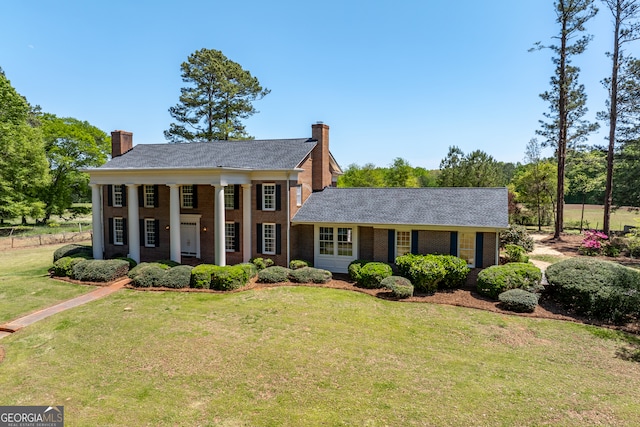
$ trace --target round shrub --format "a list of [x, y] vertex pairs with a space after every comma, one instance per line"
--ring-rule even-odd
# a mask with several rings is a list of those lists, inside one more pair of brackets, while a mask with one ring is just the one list
[[383, 279], [392, 275], [392, 268], [388, 264], [377, 262], [369, 262], [360, 268], [359, 273], [359, 278], [356, 282], [357, 285], [361, 287], [371, 289], [380, 288]]
[[192, 266], [183, 265], [179, 265], [167, 270], [163, 270], [164, 272], [157, 285], [163, 287], [179, 289], [189, 287], [190, 284], [191, 272], [193, 268]]
[[154, 266], [160, 268], [164, 270], [168, 270], [170, 268], [164, 264], [160, 264], [156, 262], [151, 263], [147, 262], [143, 262], [137, 265], [128, 272], [128, 277], [133, 280], [141, 271], [150, 266]]
[[253, 258], [249, 261], [252, 263], [257, 267], [258, 271], [260, 271], [266, 268], [273, 266], [274, 263], [272, 259], [256, 257], [257, 258]]
[[516, 312], [533, 312], [538, 304], [539, 295], [520, 289], [511, 289], [498, 294], [498, 299], [504, 309]]
[[78, 280], [92, 282], [109, 282], [118, 278], [126, 276], [129, 270], [129, 262], [122, 260], [85, 260], [74, 265], [73, 270], [73, 277]]
[[242, 263], [237, 265], [242, 268], [247, 276], [247, 280], [249, 280], [253, 278], [258, 275], [258, 270], [255, 264], [251, 263]]
[[360, 276], [360, 269], [365, 265], [371, 261], [361, 260], [354, 260], [349, 264], [348, 268], [348, 272], [350, 279], [356, 282], [359, 280]]
[[272, 266], [261, 270], [258, 273], [258, 282], [265, 283], [276, 283], [287, 282], [291, 270], [285, 267], [277, 266]]
[[400, 275], [409, 279], [416, 289], [424, 292], [431, 293], [436, 291], [439, 283], [446, 277], [447, 271], [444, 266], [441, 256], [435, 255], [423, 255], [407, 254], [396, 258], [396, 262]]
[[511, 244], [505, 244], [505, 257], [506, 263], [528, 263], [529, 258], [526, 254], [526, 250], [522, 247], [517, 245]]
[[535, 290], [539, 288], [542, 277], [541, 270], [532, 264], [524, 263], [510, 263], [508, 264], [488, 267], [480, 272], [477, 279], [477, 289], [480, 294], [496, 299], [499, 294], [510, 289], [514, 289]]
[[83, 256], [88, 259], [92, 258], [92, 254], [93, 254], [91, 246], [75, 244], [69, 244], [62, 247], [54, 251], [53, 258], [54, 263], [61, 258], [65, 257], [76, 256]]
[[385, 288], [391, 290], [393, 296], [400, 299], [407, 298], [413, 296], [414, 287], [409, 280], [403, 277], [399, 276], [390, 276], [382, 280], [381, 285]]
[[311, 265], [308, 261], [302, 260], [291, 260], [289, 264], [289, 269], [294, 270], [300, 269], [306, 267], [311, 267]]
[[289, 275], [289, 281], [297, 283], [325, 283], [329, 282], [332, 278], [332, 273], [326, 270], [313, 268], [314, 267], [305, 267], [297, 269], [292, 269]]
[[249, 278], [244, 268], [238, 265], [228, 266], [220, 267], [214, 271], [211, 280], [211, 288], [216, 290], [227, 291], [238, 289], [244, 286], [248, 283]]
[[148, 263], [137, 271], [132, 279], [132, 285], [135, 287], [147, 288], [150, 287], [159, 287], [161, 282], [167, 271], [154, 263]]
[[73, 267], [80, 262], [84, 261], [86, 258], [78, 257], [68, 256], [58, 259], [53, 265], [53, 275], [60, 277], [69, 277], [73, 278]]
[[203, 289], [207, 289], [211, 288], [212, 275], [221, 267], [215, 265], [209, 264], [202, 264], [193, 268], [191, 271], [190, 287], [195, 288]]
[[566, 308], [572, 309], [577, 312], [600, 320], [617, 323], [624, 323], [631, 317], [640, 317], [640, 272], [609, 261], [587, 258], [571, 258], [552, 265], [547, 268], [546, 274], [549, 284], [548, 288], [552, 298]]
[[440, 259], [445, 270], [445, 277], [438, 283], [438, 287], [448, 289], [459, 288], [465, 285], [467, 281], [467, 277], [471, 269], [468, 266], [466, 261], [458, 257], [450, 255], [434, 255], [439, 259]]
[[529, 234], [526, 227], [517, 225], [510, 225], [508, 229], [500, 232], [500, 246], [504, 248], [508, 244], [512, 244], [523, 247], [526, 252], [531, 252], [534, 247], [534, 243], [533, 239]]

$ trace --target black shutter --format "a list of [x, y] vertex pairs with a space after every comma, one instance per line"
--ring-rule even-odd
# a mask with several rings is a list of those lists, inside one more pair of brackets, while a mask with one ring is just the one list
[[263, 253], [262, 252], [262, 242], [263, 238], [262, 233], [262, 223], [259, 223], [255, 225], [257, 225], [256, 240], [256, 252], [259, 254]]
[[239, 209], [240, 199], [240, 185], [234, 185], [234, 210], [235, 210]]
[[144, 219], [139, 219], [139, 228], [140, 242], [140, 246], [145, 246], [146, 241], [145, 240], [145, 231], [146, 233]]
[[281, 231], [281, 224], [276, 224], [276, 255], [280, 255], [282, 250]]
[[457, 246], [458, 240], [458, 234], [456, 231], [452, 231], [451, 233], [450, 231], [450, 255], [457, 256], [458, 254], [458, 250]]
[[160, 233], [159, 220], [155, 220], [154, 222], [155, 236], [155, 247], [159, 247], [160, 241]]
[[108, 234], [109, 244], [114, 244], [114, 222], [113, 218], [108, 218]]
[[411, 233], [411, 253], [414, 254], [418, 254], [419, 249], [418, 241], [419, 235], [419, 231], [417, 230], [412, 230]]
[[154, 207], [159, 207], [159, 187], [158, 185], [154, 185]]
[[256, 210], [260, 211], [261, 209], [262, 211], [262, 184], [257, 184], [256, 187]]
[[127, 186], [125, 185], [121, 185], [122, 197], [122, 207], [126, 207], [127, 205]]
[[235, 234], [234, 239], [234, 251], [239, 253], [240, 249], [240, 224], [236, 222], [235, 224], [234, 222], [234, 230]]
[[484, 267], [483, 266], [483, 240], [484, 234], [481, 232], [477, 232], [476, 235], [475, 266], [475, 267], [480, 268]]
[[197, 185], [193, 185], [192, 188], [193, 194], [192, 198], [193, 202], [193, 207], [195, 210], [198, 206], [198, 202], [197, 191], [198, 186]]
[[275, 193], [276, 211], [280, 211], [281, 209], [281, 185], [276, 185], [275, 188]]
[[125, 218], [123, 218], [123, 244], [128, 244], [128, 236], [127, 219]]
[[145, 198], [144, 185], [140, 185], [138, 188], [138, 203], [139, 207], [144, 207], [145, 205]]
[[107, 185], [107, 194], [108, 192], [107, 198], [108, 201], [106, 205], [110, 207], [113, 206], [113, 186], [111, 185]]
[[388, 230], [388, 262], [392, 265], [395, 261], [395, 230]]

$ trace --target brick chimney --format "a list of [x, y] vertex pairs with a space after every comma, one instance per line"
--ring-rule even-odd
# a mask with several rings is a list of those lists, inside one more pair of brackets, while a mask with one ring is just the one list
[[127, 152], [133, 148], [132, 137], [132, 133], [121, 130], [118, 130], [111, 132], [112, 146], [112, 158], [117, 157]]
[[332, 185], [332, 176], [330, 168], [329, 137], [329, 126], [321, 122], [312, 125], [312, 139], [319, 141], [311, 153], [312, 159], [312, 191], [321, 191], [326, 187]]

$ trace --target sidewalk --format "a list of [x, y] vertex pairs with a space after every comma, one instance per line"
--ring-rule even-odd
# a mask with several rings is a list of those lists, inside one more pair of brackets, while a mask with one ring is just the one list
[[109, 295], [117, 291], [130, 282], [130, 278], [124, 278], [107, 286], [99, 288], [93, 291], [50, 307], [43, 309], [1, 325], [0, 326], [0, 339], [36, 322], [58, 313], [84, 304]]

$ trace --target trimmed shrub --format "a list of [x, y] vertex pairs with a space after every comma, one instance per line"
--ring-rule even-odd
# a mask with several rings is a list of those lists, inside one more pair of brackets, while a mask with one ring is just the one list
[[73, 267], [80, 262], [86, 259], [82, 257], [78, 257], [68, 256], [58, 259], [53, 265], [53, 275], [60, 277], [69, 277], [73, 278]]
[[129, 270], [129, 264], [127, 261], [119, 260], [85, 260], [74, 265], [73, 270], [73, 277], [78, 280], [93, 282], [109, 282], [118, 278], [126, 276]]
[[505, 259], [506, 263], [528, 263], [529, 258], [526, 254], [526, 250], [522, 247], [517, 245], [511, 244], [506, 244], [504, 250], [505, 248]]
[[274, 263], [272, 259], [266, 258], [255, 257], [257, 258], [253, 258], [249, 261], [252, 263], [257, 267], [258, 271], [260, 271], [266, 268], [273, 266]]
[[332, 278], [332, 273], [326, 270], [313, 268], [314, 267], [305, 267], [297, 269], [292, 269], [289, 275], [289, 281], [297, 283], [325, 283], [329, 282]]
[[468, 274], [471, 270], [468, 266], [466, 261], [458, 257], [450, 255], [435, 255], [441, 262], [446, 271], [445, 276], [438, 284], [438, 287], [447, 289], [460, 288], [466, 284]]
[[409, 280], [403, 277], [399, 276], [390, 276], [382, 280], [381, 285], [385, 288], [391, 290], [393, 296], [400, 299], [407, 298], [413, 296], [414, 287]]
[[118, 257], [114, 259], [117, 259], [124, 260], [128, 262], [130, 271], [137, 266], [137, 262], [134, 260], [130, 258], [126, 257]]
[[249, 280], [253, 278], [258, 275], [258, 270], [254, 263], [242, 263], [240, 264], [236, 264], [240, 267], [244, 269], [248, 279]]
[[75, 244], [70, 244], [62, 247], [54, 251], [53, 258], [54, 263], [60, 259], [64, 257], [79, 256], [83, 256], [87, 259], [92, 258], [93, 252], [91, 246]]
[[477, 279], [477, 291], [481, 294], [496, 299], [499, 294], [510, 289], [521, 289], [534, 291], [539, 289], [542, 276], [541, 270], [532, 264], [524, 263], [510, 263], [508, 264], [488, 267], [480, 272]]
[[348, 272], [350, 279], [356, 282], [359, 280], [360, 276], [360, 269], [365, 265], [371, 261], [357, 259], [351, 262], [348, 267]]
[[153, 287], [159, 287], [162, 280], [167, 272], [167, 270], [162, 268], [156, 263], [145, 263], [145, 265], [134, 273], [134, 277], [130, 277], [132, 280], [132, 285], [135, 287], [140, 287], [144, 288]]
[[242, 287], [247, 284], [249, 279], [245, 269], [237, 264], [233, 266], [218, 267], [213, 273], [211, 280], [211, 289], [226, 291], [234, 290]]
[[167, 267], [168, 268], [172, 268], [181, 265], [181, 264], [176, 262], [172, 260], [159, 260], [154, 262], [161, 264]]
[[272, 266], [259, 271], [258, 274], [258, 282], [265, 283], [277, 283], [286, 282], [289, 280], [288, 277], [292, 270], [285, 267], [277, 266]]
[[190, 284], [191, 272], [193, 268], [192, 266], [183, 265], [179, 265], [167, 270], [163, 270], [164, 273], [157, 284], [157, 286], [179, 289], [189, 287]]
[[511, 289], [498, 294], [498, 299], [504, 309], [516, 312], [533, 312], [538, 304], [539, 295], [520, 289]]
[[392, 268], [387, 264], [379, 262], [369, 262], [360, 268], [358, 275], [360, 276], [356, 282], [357, 286], [370, 289], [380, 288], [383, 279], [392, 275]]
[[631, 317], [640, 317], [640, 272], [613, 262], [595, 259], [581, 258], [572, 258], [549, 266], [546, 272], [551, 297], [566, 308], [573, 309], [578, 313], [604, 321], [618, 323], [624, 323]]
[[396, 264], [401, 276], [409, 279], [416, 289], [424, 292], [431, 293], [436, 291], [439, 283], [446, 277], [447, 271], [443, 265], [442, 256], [434, 255], [421, 255], [407, 254], [396, 258]]
[[289, 264], [289, 269], [294, 270], [300, 269], [306, 267], [311, 267], [310, 263], [304, 260], [291, 260]]
[[150, 266], [154, 266], [162, 269], [163, 270], [167, 270], [170, 268], [164, 264], [160, 264], [156, 262], [151, 263], [147, 262], [143, 262], [137, 265], [128, 272], [128, 277], [132, 279], [133, 280], [141, 271]]
[[190, 287], [194, 288], [205, 289], [210, 289], [211, 287], [212, 276], [217, 270], [222, 267], [210, 264], [202, 264], [195, 267], [191, 270]]
[[510, 225], [508, 229], [500, 232], [500, 246], [504, 248], [508, 244], [512, 244], [523, 247], [526, 252], [531, 252], [534, 246], [534, 242], [532, 238], [528, 233], [526, 227], [517, 225]]

